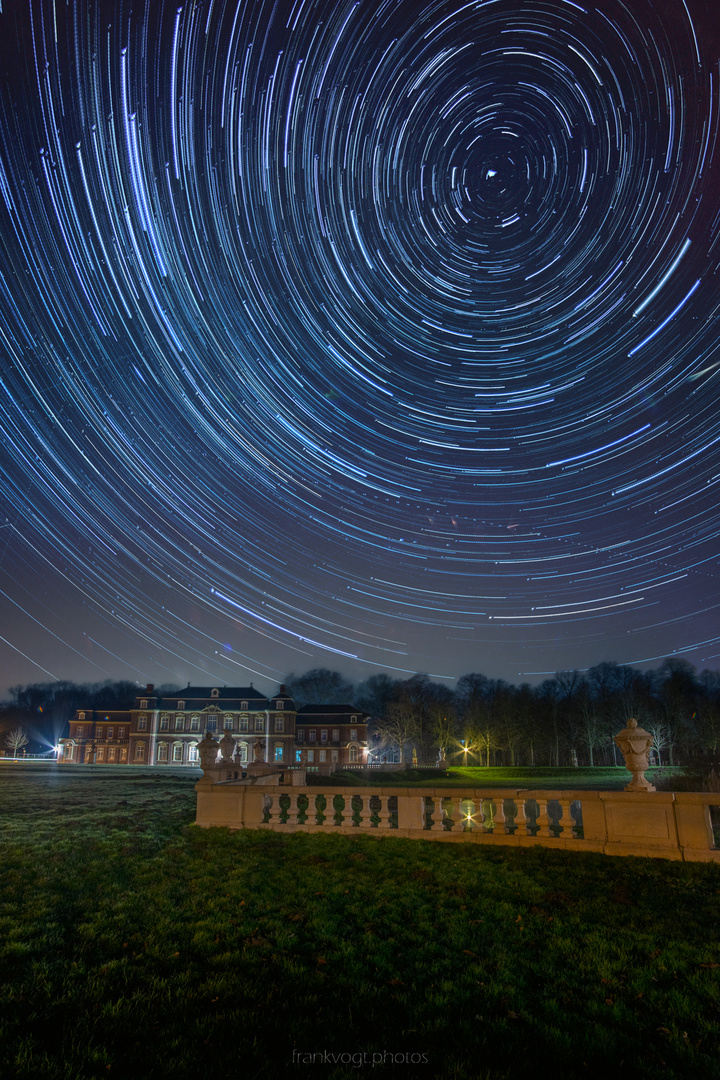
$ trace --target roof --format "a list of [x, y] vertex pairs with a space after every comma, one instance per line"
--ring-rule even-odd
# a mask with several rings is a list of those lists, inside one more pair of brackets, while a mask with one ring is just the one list
[[333, 718], [339, 718], [343, 716], [352, 715], [357, 717], [356, 723], [366, 723], [366, 718], [361, 710], [352, 704], [308, 704], [299, 709], [296, 718], [297, 722], [307, 722], [308, 720], [322, 717]]

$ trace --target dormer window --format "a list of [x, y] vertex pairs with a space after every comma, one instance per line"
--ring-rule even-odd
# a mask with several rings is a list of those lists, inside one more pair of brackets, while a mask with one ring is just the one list
[[284, 708], [284, 702], [285, 701], [277, 699], [275, 703], [275, 708], [278, 710], [283, 710]]
[[241, 701], [240, 705], [241, 711], [247, 711], [248, 707], [248, 702], [246, 701]]
[[219, 695], [219, 691], [216, 687], [211, 690], [211, 697], [216, 699]]
[[140, 708], [143, 709], [147, 709], [148, 707], [148, 703], [147, 699], [141, 699], [140, 704]]
[[185, 708], [185, 701], [183, 700], [178, 700], [177, 705], [177, 709], [182, 710], [186, 709]]
[[85, 718], [85, 712], [82, 712], [82, 711], [78, 713], [78, 719], [84, 720]]

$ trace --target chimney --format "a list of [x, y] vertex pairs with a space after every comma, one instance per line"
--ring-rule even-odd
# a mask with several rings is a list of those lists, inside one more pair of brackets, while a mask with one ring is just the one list
[[152, 694], [154, 690], [154, 684], [152, 683], [148, 683], [147, 686], [146, 690], [147, 694]]

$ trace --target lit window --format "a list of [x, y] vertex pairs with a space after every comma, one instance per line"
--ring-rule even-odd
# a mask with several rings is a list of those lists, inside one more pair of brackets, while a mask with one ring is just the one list
[[195, 716], [191, 718], [190, 725], [190, 730], [196, 732], [200, 730], [200, 724], [199, 717]]
[[100, 762], [104, 761], [104, 747], [99, 747], [97, 751], [97, 761]]
[[198, 758], [198, 750], [196, 744], [191, 744], [188, 751], [188, 761], [193, 762], [197, 762]]
[[160, 721], [160, 731], [167, 731], [169, 728], [169, 717], [162, 717]]
[[172, 758], [173, 762], [182, 762], [183, 758], [183, 747], [181, 743], [173, 743], [173, 749]]
[[176, 717], [175, 726], [175, 731], [184, 731], [184, 717]]
[[239, 730], [242, 732], [248, 732], [248, 718], [245, 716], [240, 718], [239, 725]]
[[107, 729], [106, 734], [107, 739], [112, 739], [114, 736], [114, 727], [110, 725]]
[[264, 732], [264, 717], [258, 714], [255, 718], [255, 732]]
[[248, 759], [248, 746], [246, 742], [241, 742], [238, 744], [239, 748], [239, 759], [241, 763], [247, 763]]
[[127, 747], [122, 747], [120, 750], [120, 760], [124, 762], [127, 761]]
[[349, 747], [349, 763], [357, 763], [357, 747]]
[[108, 750], [108, 761], [115, 761], [116, 757], [116, 748], [111, 746]]
[[295, 759], [296, 763], [300, 763], [302, 758], [302, 751], [298, 749], [295, 752]]
[[284, 732], [284, 718], [276, 717], [275, 720], [275, 732], [280, 733]]
[[307, 753], [307, 762], [311, 764], [314, 760], [314, 750], [308, 750]]
[[85, 758], [86, 762], [91, 762], [92, 760], [92, 749], [89, 745], [86, 749], [86, 754]]
[[321, 729], [321, 741], [323, 742], [327, 742], [327, 738], [328, 734], [327, 729]]
[[283, 758], [283, 746], [280, 744], [274, 746], [274, 758], [275, 762], [282, 762]]
[[216, 731], [217, 727], [217, 717], [212, 717], [207, 719], [207, 731]]
[[321, 762], [325, 762], [326, 760], [326, 750], [322, 749], [320, 750], [319, 751], [319, 761]]
[[162, 742], [158, 746], [158, 761], [162, 762], [166, 762], [168, 759], [168, 748], [167, 743]]
[[145, 756], [145, 742], [138, 742], [135, 747], [135, 760], [144, 760]]
[[357, 729], [353, 728], [350, 732], [350, 740], [352, 741], [356, 741], [357, 739]]
[[339, 741], [340, 737], [339, 729], [332, 729], [332, 741], [337, 742]]
[[233, 716], [229, 714], [225, 715], [224, 722], [224, 728], [227, 730], [233, 730]]
[[315, 741], [316, 739], [316, 730], [314, 729], [310, 729], [309, 732], [309, 741]]

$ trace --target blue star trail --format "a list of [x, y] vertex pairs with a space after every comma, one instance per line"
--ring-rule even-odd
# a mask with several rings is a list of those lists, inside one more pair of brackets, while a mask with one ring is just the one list
[[0, 397], [3, 471], [0, 558], [6, 684], [51, 670], [63, 677], [197, 678], [198, 671], [230, 682], [328, 663], [359, 679], [375, 669], [455, 677], [474, 669], [507, 678], [612, 660], [636, 664], [676, 653], [713, 668], [720, 654], [719, 372], [720, 158], [720, 27], [707, 0], [599, 0], [478, 0], [474, 2], [201, 0], [183, 3], [29, 0], [0, 10]]

